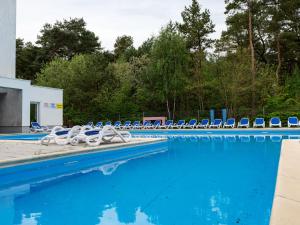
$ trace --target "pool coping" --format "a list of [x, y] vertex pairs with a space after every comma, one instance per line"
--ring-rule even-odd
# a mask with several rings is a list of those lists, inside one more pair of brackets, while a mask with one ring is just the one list
[[279, 162], [275, 192], [273, 200], [272, 212], [271, 213], [270, 225], [300, 225], [300, 140], [283, 140], [281, 150]]
[[[25, 157], [16, 158], [12, 159], [0, 160], [0, 169], [20, 165], [47, 160], [54, 159], [62, 157], [93, 153], [111, 151], [113, 151], [128, 147], [136, 146], [140, 146], [152, 144], [166, 141], [166, 138], [132, 138], [133, 141], [124, 143], [119, 143], [105, 144], [94, 147], [82, 145], [80, 146], [76, 146], [73, 148], [79, 148], [77, 149], [66, 150], [40, 154], [35, 154]], [[40, 145], [39, 141], [30, 141], [4, 140], [0, 140], [0, 144], [3, 143], [16, 143], [29, 145], [33, 146]], [[48, 146], [43, 146], [46, 147]]]
[[[253, 131], [287, 131], [296, 130], [300, 131], [300, 127], [294, 127], [290, 128], [286, 127], [276, 128], [271, 128], [267, 127], [263, 128], [253, 128], [249, 127], [251, 128], [184, 128], [176, 129], [178, 128], [166, 129], [121, 129], [119, 130], [130, 131], [231, 131], [229, 130], [236, 131], [248, 131], [246, 130]], [[27, 133], [0, 133], [0, 136], [22, 135], [30, 135], [45, 134], [49, 134], [45, 132], [29, 132]]]

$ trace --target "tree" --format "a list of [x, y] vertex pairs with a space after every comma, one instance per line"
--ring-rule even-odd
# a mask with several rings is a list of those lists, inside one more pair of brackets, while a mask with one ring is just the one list
[[62, 57], [67, 59], [71, 59], [73, 57], [77, 54], [85, 54], [94, 53], [100, 50], [100, 44], [95, 34], [91, 31], [87, 30], [85, 21], [81, 18], [73, 18], [75, 19], [63, 20], [63, 22], [58, 21], [52, 25], [47, 23], [43, 27], [38, 36], [36, 44], [40, 45], [48, 61], [56, 57]]
[[24, 43], [23, 39], [17, 39], [16, 42], [16, 74], [17, 78], [30, 80], [35, 81], [37, 72], [40, 72], [42, 66], [44, 61], [42, 53], [40, 48], [34, 45], [30, 42], [26, 43]]
[[[186, 78], [188, 74], [188, 69], [189, 53], [186, 47], [186, 43], [184, 39], [176, 30], [173, 24], [169, 23], [166, 27], [162, 29], [158, 37], [155, 39], [152, 50], [150, 54], [150, 61], [149, 76], [147, 81], [149, 86], [150, 91], [154, 94], [166, 104], [167, 113], [169, 118], [174, 118], [175, 113], [176, 109], [176, 103], [177, 97], [181, 94], [185, 84]], [[171, 107], [171, 102], [173, 102], [173, 107]]]
[[248, 23], [247, 29], [248, 31], [249, 49], [251, 57], [251, 74], [252, 80], [251, 84], [252, 88], [252, 101], [251, 105], [252, 111], [252, 115], [254, 115], [255, 111], [255, 102], [256, 98], [255, 94], [256, 90], [255, 91], [256, 71], [256, 65], [255, 52], [253, 40], [253, 7], [254, 9], [253, 1], [255, 0], [225, 0], [226, 6], [226, 13], [241, 13], [245, 12], [247, 13]]
[[114, 52], [115, 56], [117, 59], [121, 57], [121, 56], [125, 56], [125, 52], [126, 53], [129, 51], [134, 49], [133, 44], [133, 38], [130, 36], [124, 35], [120, 37], [117, 37], [116, 41], [114, 45]]
[[194, 77], [196, 78], [197, 84], [199, 103], [199, 107], [203, 109], [202, 84], [201, 70], [202, 62], [205, 57], [205, 52], [208, 48], [212, 47], [213, 41], [209, 36], [209, 34], [213, 33], [215, 25], [212, 22], [210, 18], [210, 12], [206, 9], [202, 12], [199, 4], [196, 0], [192, 0], [192, 3], [189, 7], [185, 7], [184, 11], [181, 14], [183, 22], [180, 24], [178, 24], [179, 31], [184, 34], [187, 41], [187, 45], [189, 49], [191, 49], [194, 62]]
[[56, 58], [44, 67], [37, 77], [37, 84], [42, 86], [55, 87], [64, 89], [64, 118], [65, 124], [81, 124], [88, 120], [97, 120], [101, 114], [105, 114], [109, 109], [110, 106], [112, 93], [115, 88], [115, 80], [106, 70], [108, 65], [108, 61], [103, 54], [97, 53], [98, 54], [78, 55], [69, 60], [61, 58]]

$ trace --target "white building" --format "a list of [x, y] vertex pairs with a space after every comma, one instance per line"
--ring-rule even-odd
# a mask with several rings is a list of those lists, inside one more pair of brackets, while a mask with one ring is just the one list
[[31, 85], [31, 81], [16, 79], [15, 69], [16, 61], [16, 0], [0, 0], [0, 81], [0, 131], [13, 131], [18, 132], [28, 130], [31, 121], [38, 121], [41, 125], [54, 126], [63, 124], [63, 90], [36, 86]]

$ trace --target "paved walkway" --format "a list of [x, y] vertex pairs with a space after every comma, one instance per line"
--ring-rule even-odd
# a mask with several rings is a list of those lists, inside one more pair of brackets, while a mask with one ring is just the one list
[[146, 144], [161, 141], [166, 139], [150, 138], [132, 138], [129, 142], [125, 143], [120, 143], [116, 138], [115, 140], [117, 141], [109, 144], [102, 144], [96, 147], [91, 147], [84, 144], [80, 144], [77, 146], [65, 145], [67, 146], [60, 146], [55, 144], [51, 144], [48, 146], [42, 145], [36, 141], [16, 141], [0, 140], [0, 167], [2, 167], [22, 163], [40, 160], [68, 155], [74, 154], [85, 153], [95, 151], [113, 149], [126, 146]]
[[300, 225], [300, 140], [283, 140], [279, 165], [278, 172], [276, 188], [274, 198], [271, 220], [270, 225]]

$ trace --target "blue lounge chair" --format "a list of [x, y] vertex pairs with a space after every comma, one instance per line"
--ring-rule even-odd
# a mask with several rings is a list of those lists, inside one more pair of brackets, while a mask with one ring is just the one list
[[156, 129], [160, 127], [161, 123], [161, 121], [160, 120], [156, 120], [152, 126], [152, 128]]
[[122, 124], [121, 125], [121, 121], [116, 121], [114, 124], [114, 128], [116, 129], [120, 129]]
[[250, 124], [249, 123], [249, 118], [242, 118], [238, 124], [238, 128], [249, 128]]
[[142, 128], [141, 123], [140, 121], [134, 121], [131, 128], [134, 129], [141, 129]]
[[124, 126], [123, 124], [122, 129], [130, 129], [131, 127], [131, 121], [125, 121]]
[[196, 119], [192, 119], [188, 122], [190, 123], [185, 124], [184, 128], [190, 128], [194, 129], [197, 125], [197, 120]]
[[235, 119], [233, 118], [229, 118], [229, 120], [228, 118], [226, 122], [225, 122], [223, 127], [226, 128], [234, 128], [235, 126]]
[[91, 121], [89, 121], [86, 125], [86, 126], [90, 126], [93, 127], [94, 125], [95, 124]]
[[216, 120], [212, 121], [211, 125], [208, 127], [213, 128], [221, 128], [222, 126], [222, 120], [220, 119], [214, 119]]
[[173, 127], [174, 128], [178, 128], [179, 129], [183, 128], [185, 124], [185, 120], [179, 120], [176, 125], [176, 122]]
[[38, 122], [31, 122], [31, 131], [34, 132], [47, 132], [51, 130], [49, 128], [45, 126], [41, 126]]
[[289, 117], [288, 120], [288, 126], [289, 128], [294, 127], [299, 127], [300, 126], [299, 121], [297, 117]]
[[254, 122], [253, 123], [253, 127], [255, 128], [262, 127], [260, 128], [265, 128], [265, 122], [264, 118], [256, 118]]
[[274, 117], [270, 119], [269, 126], [270, 128], [275, 127], [279, 127], [280, 128], [282, 126], [281, 121], [279, 117]]
[[202, 121], [198, 124], [197, 128], [208, 128], [209, 126], [209, 119], [202, 119]]
[[103, 122], [99, 121], [101, 122], [97, 122], [95, 126], [97, 128], [102, 128], [103, 126]]
[[166, 124], [161, 125], [160, 128], [163, 129], [167, 129], [172, 128], [173, 124], [173, 120], [168, 120], [164, 123]]
[[104, 124], [107, 125], [112, 125], [112, 122], [110, 121], [108, 121]]
[[152, 123], [149, 121], [144, 121], [142, 127], [142, 128], [147, 129], [149, 129], [153, 127]]

